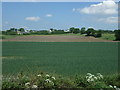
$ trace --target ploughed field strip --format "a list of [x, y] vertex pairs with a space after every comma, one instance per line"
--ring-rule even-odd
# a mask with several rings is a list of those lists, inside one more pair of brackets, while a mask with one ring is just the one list
[[109, 40], [104, 40], [92, 37], [79, 36], [65, 35], [67, 36], [61, 35], [31, 35], [27, 36], [20, 36], [13, 38], [5, 39], [2, 41], [21, 41], [36, 42], [114, 42]]

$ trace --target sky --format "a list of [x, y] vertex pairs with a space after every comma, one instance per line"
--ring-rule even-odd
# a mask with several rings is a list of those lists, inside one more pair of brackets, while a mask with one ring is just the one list
[[[0, 0], [3, 2], [101, 2], [105, 0], [103, 0]], [[119, 0], [114, 0], [115, 2], [119, 2]]]
[[92, 27], [96, 29], [113, 30], [118, 29], [118, 4], [111, 0], [106, 0], [108, 1], [98, 2], [2, 2], [2, 30], [7, 30], [13, 27], [16, 28], [22, 28], [34, 30], [47, 30], [51, 28], [58, 29], [63, 29], [65, 30], [70, 28], [71, 27], [76, 27], [78, 28], [85, 27], [87, 28]]

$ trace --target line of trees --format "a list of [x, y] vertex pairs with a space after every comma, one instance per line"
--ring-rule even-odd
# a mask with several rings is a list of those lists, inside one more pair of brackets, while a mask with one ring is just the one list
[[3, 31], [2, 30], [2, 34], [9, 35], [16, 35], [21, 33], [21, 34], [25, 32], [25, 29], [23, 28], [15, 29], [17, 28], [10, 28], [9, 30]]
[[71, 29], [70, 27], [70, 32], [75, 34], [79, 33], [82, 34], [86, 34], [84, 35], [88, 36], [101, 37], [102, 35], [102, 31], [100, 30], [95, 30], [92, 28], [88, 28], [87, 31], [85, 27], [80, 28], [82, 29], [72, 27]]
[[74, 33], [75, 34], [80, 33], [81, 34], [85, 34], [85, 36], [92, 36], [96, 38], [101, 37], [102, 37], [102, 34], [107, 33], [111, 34], [115, 34], [115, 38], [117, 38], [114, 40], [119, 40], [120, 42], [120, 29], [112, 31], [110, 30], [100, 30], [102, 29], [98, 30], [93, 29], [95, 28], [90, 28], [86, 29], [85, 27], [80, 28], [82, 29], [71, 27], [70, 29], [70, 33]]
[[10, 28], [9, 30], [3, 31], [2, 30], [2, 34], [9, 35], [19, 35], [17, 34], [21, 35], [19, 34], [26, 35], [34, 35], [32, 34], [36, 35], [35, 34], [39, 35], [43, 35], [58, 34], [72, 33], [75, 34], [84, 34], [86, 36], [92, 36], [97, 38], [102, 37], [102, 34], [106, 33], [115, 34], [116, 40], [120, 40], [120, 29], [118, 30], [110, 31], [112, 30], [100, 30], [102, 29], [98, 30], [93, 29], [95, 28], [90, 28], [86, 29], [85, 27], [80, 28], [82, 29], [78, 28], [72, 27], [70, 28], [68, 28], [70, 29], [66, 31], [64, 30], [59, 30], [51, 28], [50, 30], [38, 30], [40, 31], [34, 30], [26, 30], [23, 28], [15, 29], [17, 28]]

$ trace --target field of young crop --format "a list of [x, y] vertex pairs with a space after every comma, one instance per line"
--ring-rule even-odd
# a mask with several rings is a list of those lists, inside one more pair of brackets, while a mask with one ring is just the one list
[[22, 71], [25, 72], [31, 72], [42, 71], [46, 72], [55, 73], [62, 75], [70, 75], [81, 74], [85, 74], [89, 72], [95, 74], [93, 73], [110, 74], [115, 73], [117, 72], [118, 64], [118, 43], [116, 42], [3, 42], [2, 54], [4, 55], [2, 56], [3, 62], [3, 74], [9, 74], [18, 73]]

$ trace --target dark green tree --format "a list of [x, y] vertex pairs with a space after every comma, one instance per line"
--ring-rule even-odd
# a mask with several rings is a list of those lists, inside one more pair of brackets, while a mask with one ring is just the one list
[[114, 40], [119, 40], [120, 42], [120, 29], [118, 30], [114, 30], [116, 39]]
[[17, 33], [17, 29], [15, 28], [10, 28], [10, 30], [7, 30], [6, 33], [8, 35], [16, 35]]
[[24, 28], [20, 28], [19, 31], [21, 32], [25, 32], [25, 29]]
[[103, 31], [99, 30], [95, 32], [97, 33], [93, 34], [95, 35], [93, 36], [97, 38], [102, 37], [102, 32]]
[[83, 27], [82, 27], [80, 32], [81, 34], [85, 34], [85, 29], [87, 28]]
[[74, 28], [73, 33], [76, 34], [80, 32], [80, 29], [78, 28]]
[[94, 36], [95, 32], [96, 31], [92, 28], [88, 28], [88, 30], [86, 32], [87, 36]]
[[50, 28], [51, 32], [53, 32], [55, 30], [52, 28]]
[[75, 28], [73, 27], [72, 27], [69, 29], [71, 34], [72, 32], [73, 34], [73, 32]]
[[10, 28], [9, 32], [15, 32], [16, 29], [14, 28]]

